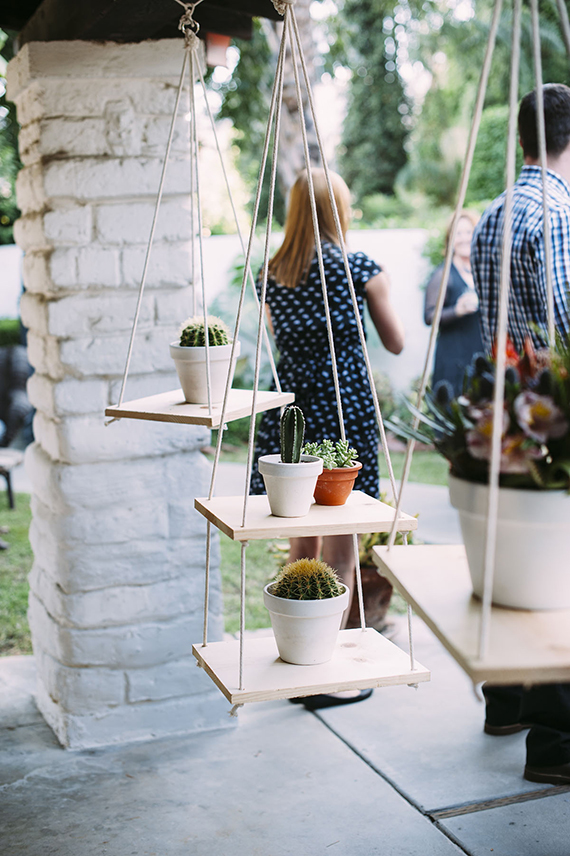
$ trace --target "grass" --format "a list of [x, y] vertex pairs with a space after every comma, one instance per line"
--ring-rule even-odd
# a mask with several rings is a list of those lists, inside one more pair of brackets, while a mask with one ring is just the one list
[[32, 566], [33, 556], [28, 538], [28, 531], [31, 519], [30, 498], [27, 494], [17, 494], [15, 498], [15, 509], [10, 509], [3, 505], [0, 511], [0, 527], [8, 528], [8, 532], [0, 537], [9, 544], [9, 548], [0, 552], [0, 656], [31, 653], [31, 639], [26, 615], [28, 598], [28, 587], [27, 576]]
[[[409, 481], [418, 483], [447, 486], [449, 466], [448, 462], [440, 455], [433, 451], [415, 451], [412, 460]], [[405, 456], [404, 452], [391, 452], [390, 456], [395, 478], [399, 480], [402, 474]], [[388, 471], [384, 456], [382, 453], [379, 458], [381, 479], [388, 480]], [[385, 480], [382, 490], [387, 486]]]

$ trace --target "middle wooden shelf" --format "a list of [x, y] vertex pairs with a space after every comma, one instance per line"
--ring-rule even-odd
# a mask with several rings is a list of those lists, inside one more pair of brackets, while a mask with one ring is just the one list
[[[244, 496], [204, 498], [195, 498], [195, 508], [208, 520], [233, 540], [243, 541], [318, 535], [359, 534], [390, 531], [396, 513], [394, 508], [360, 491], [353, 491], [345, 505], [339, 506], [312, 505], [307, 516], [291, 518], [277, 517], [271, 514], [266, 495], [248, 497], [245, 525], [242, 524]], [[397, 527], [398, 531], [410, 531], [417, 528], [417, 518], [401, 512]]]

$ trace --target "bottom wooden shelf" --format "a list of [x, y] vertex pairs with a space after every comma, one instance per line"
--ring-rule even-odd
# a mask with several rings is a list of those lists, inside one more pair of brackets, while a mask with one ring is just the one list
[[478, 657], [482, 602], [473, 596], [464, 545], [419, 545], [393, 547], [390, 551], [385, 547], [374, 547], [374, 560], [381, 572], [412, 606], [474, 682], [487, 681], [494, 684], [528, 684], [570, 681], [570, 610], [540, 611], [517, 610], [492, 606], [487, 651], [483, 660]]
[[205, 645], [193, 645], [193, 655], [229, 701], [233, 704], [291, 698], [338, 691], [424, 682], [430, 680], [430, 672], [416, 661], [414, 671], [410, 669], [410, 656], [372, 628], [340, 631], [333, 657], [328, 663], [312, 666], [301, 666], [285, 663], [279, 657], [274, 636], [246, 639], [244, 644], [243, 689], [239, 689], [239, 641], [216, 642]]

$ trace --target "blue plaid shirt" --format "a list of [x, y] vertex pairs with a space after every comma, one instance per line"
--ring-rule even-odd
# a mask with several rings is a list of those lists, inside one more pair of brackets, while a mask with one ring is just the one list
[[[523, 167], [514, 188], [511, 263], [511, 285], [509, 293], [508, 333], [518, 350], [522, 349], [525, 337], [530, 334], [536, 347], [543, 347], [548, 344], [547, 298], [543, 230], [542, 180], [540, 166], [528, 165]], [[483, 340], [486, 350], [490, 351], [496, 335], [500, 284], [500, 275], [505, 192], [485, 211], [475, 230], [471, 251], [471, 261], [475, 286], [479, 297]], [[559, 174], [547, 170], [547, 190], [551, 229], [555, 325], [559, 331], [568, 333], [570, 328], [567, 304], [567, 292], [570, 286], [570, 186]], [[542, 337], [529, 324], [545, 331]]]

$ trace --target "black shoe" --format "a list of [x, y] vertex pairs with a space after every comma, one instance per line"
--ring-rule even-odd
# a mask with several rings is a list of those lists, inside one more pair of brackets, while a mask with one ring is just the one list
[[306, 709], [311, 711], [335, 706], [357, 703], [371, 697], [373, 690], [371, 689], [360, 690], [358, 694], [352, 697], [344, 697], [333, 694], [320, 694], [306, 697], [290, 698], [289, 701], [295, 704], [302, 704]]
[[526, 729], [530, 728], [530, 725], [523, 723], [516, 723], [505, 725], [492, 725], [485, 721], [484, 728], [484, 732], [489, 735], [498, 736], [504, 736], [514, 734]]
[[524, 771], [524, 779], [531, 782], [538, 783], [545, 783], [555, 785], [570, 785], [570, 762], [556, 766], [545, 767], [526, 765]]

